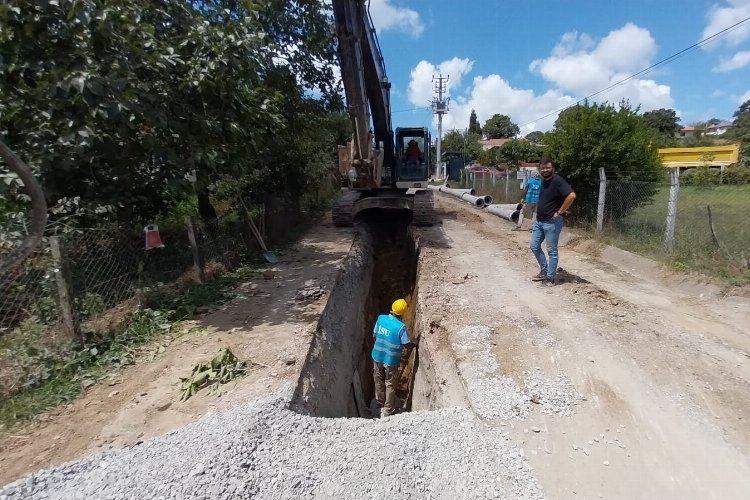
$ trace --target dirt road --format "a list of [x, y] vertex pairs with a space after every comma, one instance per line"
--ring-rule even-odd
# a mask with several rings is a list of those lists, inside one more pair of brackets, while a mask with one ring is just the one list
[[[506, 430], [528, 460], [548, 498], [750, 499], [750, 300], [739, 297], [724, 297], [716, 286], [686, 281], [644, 258], [570, 237], [561, 252], [562, 284], [543, 290], [530, 281], [536, 264], [527, 247], [529, 232], [513, 232], [508, 222], [440, 194], [437, 204], [444, 216], [442, 225], [417, 230], [421, 249], [416, 280], [417, 312], [425, 355], [419, 359], [415, 386], [420, 392], [414, 409], [468, 405], [487, 427]], [[317, 359], [344, 391], [318, 401], [339, 399], [352, 405], [351, 352], [340, 352], [354, 336], [352, 331], [336, 333], [347, 338], [318, 337], [317, 356], [311, 343], [340, 264], [352, 244], [352, 232], [323, 225], [310, 232], [274, 269], [274, 279], [257, 278], [241, 285], [236, 301], [185, 326], [186, 334], [173, 339], [157, 359], [142, 362], [95, 387], [67, 407], [0, 440], [0, 482], [6, 482], [35, 469], [73, 459], [97, 449], [127, 445], [172, 430], [203, 415], [274, 390], [282, 383], [302, 380], [313, 400], [316, 392], [331, 390], [308, 372], [308, 382], [299, 376], [303, 360]], [[240, 357], [260, 364], [219, 399], [199, 396], [179, 404], [178, 378], [226, 344]], [[337, 306], [343, 317], [372, 308], [356, 300], [357, 283], [342, 281], [351, 288], [338, 293]], [[317, 300], [296, 301], [299, 289], [315, 291], [318, 285], [326, 292]], [[372, 432], [366, 420], [358, 419], [362, 433]], [[375, 291], [380, 284], [378, 266], [373, 266]], [[355, 439], [358, 434], [344, 433], [341, 439]], [[387, 265], [399, 273], [397, 259]], [[322, 329], [337, 331], [333, 322]]]
[[[441, 194], [437, 204], [445, 213], [444, 224], [422, 231], [422, 271], [419, 279], [420, 301], [448, 339], [471, 404], [492, 426], [505, 426], [521, 444], [549, 498], [750, 498], [750, 315], [748, 299], [715, 297], [714, 287], [675, 283], [677, 279], [646, 260], [610, 249], [596, 257], [567, 248], [561, 251], [562, 284], [553, 288], [539, 288], [528, 278], [538, 270], [528, 247], [529, 231], [512, 232], [510, 223]], [[537, 397], [533, 394], [539, 378], [558, 391]], [[519, 399], [506, 409], [507, 394], [518, 391]], [[493, 387], [503, 387], [502, 396], [494, 397]], [[487, 335], [476, 334], [480, 326], [487, 327]], [[490, 365], [484, 373], [477, 373], [477, 366]]]

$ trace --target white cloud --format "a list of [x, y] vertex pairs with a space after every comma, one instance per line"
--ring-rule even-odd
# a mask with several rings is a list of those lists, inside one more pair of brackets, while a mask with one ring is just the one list
[[[473, 79], [466, 94], [452, 99], [449, 112], [443, 119], [444, 130], [463, 129], [468, 126], [471, 110], [476, 109], [478, 120], [482, 123], [496, 113], [507, 114], [519, 125], [526, 125], [521, 132], [525, 134], [534, 130], [549, 130], [557, 117], [554, 112], [576, 102], [573, 97], [563, 95], [560, 91], [549, 91], [539, 96], [530, 90], [513, 88], [507, 81], [497, 74], [487, 76], [478, 76]], [[427, 61], [420, 61], [412, 71], [409, 85], [408, 96], [411, 103], [418, 106], [425, 106], [433, 96], [432, 76], [441, 72], [445, 76], [449, 74], [448, 92], [460, 88], [463, 78], [472, 70], [473, 61], [456, 57], [436, 65]], [[550, 117], [534, 122], [540, 117], [551, 113]]]
[[740, 105], [749, 100], [750, 100], [750, 89], [743, 94], [743, 95], [738, 98], [738, 104], [740, 104]]
[[419, 13], [412, 9], [396, 6], [392, 4], [392, 0], [371, 0], [370, 5], [370, 13], [377, 31], [393, 30], [402, 32], [410, 35], [415, 38], [421, 36], [424, 30], [424, 24], [421, 19]]
[[428, 106], [433, 96], [433, 84], [432, 77], [441, 74], [445, 77], [449, 77], [446, 88], [448, 95], [454, 89], [460, 87], [464, 75], [470, 72], [473, 66], [474, 62], [466, 58], [463, 59], [455, 57], [435, 65], [425, 60], [420, 61], [411, 71], [408, 92], [409, 101], [417, 106]]
[[547, 130], [551, 129], [557, 117], [557, 111], [574, 103], [575, 99], [556, 90], [550, 90], [540, 95], [535, 94], [532, 90], [515, 88], [499, 75], [493, 74], [488, 76], [478, 76], [474, 78], [470, 92], [467, 96], [461, 97], [451, 104], [451, 111], [443, 118], [444, 130], [457, 129], [463, 129], [468, 126], [471, 110], [476, 110], [478, 120], [482, 124], [493, 115], [497, 113], [508, 115], [518, 124], [522, 127], [521, 134], [524, 135], [535, 130]]
[[[548, 130], [552, 128], [559, 111], [585, 97], [627, 77], [631, 74], [650, 65], [658, 49], [649, 31], [630, 23], [612, 32], [598, 42], [587, 34], [574, 32], [564, 34], [547, 58], [534, 60], [529, 66], [530, 70], [539, 74], [551, 84], [551, 89], [541, 93], [514, 87], [499, 74], [475, 76], [465, 93], [452, 98], [450, 112], [443, 118], [444, 130], [463, 129], [468, 126], [471, 109], [475, 110], [481, 124], [496, 113], [506, 114], [522, 127], [521, 134], [524, 135], [534, 130]], [[461, 80], [472, 70], [473, 62], [467, 59], [454, 58], [436, 65], [422, 60], [411, 72], [408, 95], [411, 103], [420, 106], [425, 106], [433, 95], [432, 76], [440, 71], [451, 74], [450, 88], [460, 88]], [[646, 111], [663, 107], [672, 108], [674, 104], [670, 87], [648, 79], [633, 79], [609, 92], [599, 95], [593, 100], [617, 103], [624, 99]]]
[[729, 59], [722, 60], [719, 65], [713, 68], [713, 72], [730, 72], [744, 67], [750, 64], [750, 51], [740, 51], [736, 53]]
[[[535, 60], [528, 66], [530, 70], [537, 73], [561, 91], [571, 93], [579, 98], [595, 93], [650, 65], [657, 51], [656, 43], [649, 31], [632, 23], [627, 23], [623, 27], [611, 32], [597, 43], [587, 34], [567, 33], [563, 35], [549, 57]], [[597, 96], [596, 100], [616, 103], [626, 98], [634, 105], [640, 105], [643, 111], [663, 107], [672, 107], [674, 103], [669, 86], [660, 84], [651, 79], [633, 79]]]
[[[750, 0], [726, 0], [719, 4], [714, 4], [708, 12], [708, 21], [700, 37], [701, 40], [706, 38], [735, 24], [750, 16]], [[706, 50], [710, 50], [724, 43], [728, 46], [735, 47], [750, 37], [750, 24], [746, 24], [703, 46]]]

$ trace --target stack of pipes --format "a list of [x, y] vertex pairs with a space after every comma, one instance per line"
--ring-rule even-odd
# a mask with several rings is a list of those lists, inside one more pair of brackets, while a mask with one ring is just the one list
[[493, 214], [514, 222], [517, 222], [520, 216], [520, 212], [522, 208], [522, 204], [492, 204], [493, 199], [490, 195], [480, 196], [475, 196], [475, 190], [470, 188], [464, 188], [458, 189], [445, 186], [429, 185], [430, 189], [451, 195], [463, 200], [479, 208], [487, 207], [487, 211]]

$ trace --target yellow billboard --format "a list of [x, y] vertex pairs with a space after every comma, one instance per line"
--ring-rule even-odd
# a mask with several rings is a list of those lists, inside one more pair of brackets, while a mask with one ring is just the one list
[[664, 166], [668, 168], [677, 167], [695, 167], [704, 165], [713, 166], [727, 166], [737, 162], [739, 154], [739, 144], [730, 144], [728, 145], [702, 147], [682, 148], [662, 148], [658, 149], [658, 154]]

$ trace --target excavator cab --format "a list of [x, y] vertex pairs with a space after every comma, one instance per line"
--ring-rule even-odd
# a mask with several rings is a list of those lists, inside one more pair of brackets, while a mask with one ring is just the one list
[[429, 177], [430, 159], [430, 134], [427, 128], [414, 128], [397, 128], [395, 135], [396, 154], [395, 159], [395, 180], [397, 188], [426, 188]]

